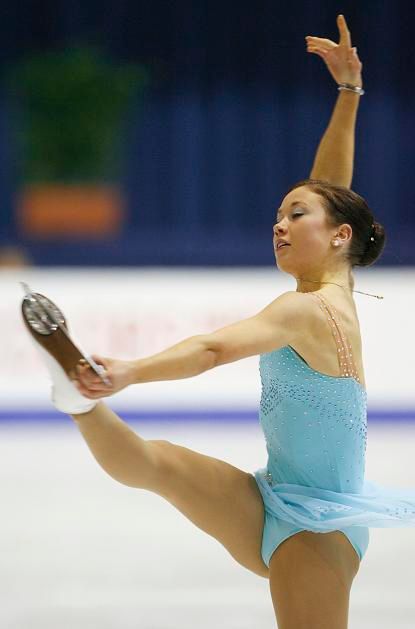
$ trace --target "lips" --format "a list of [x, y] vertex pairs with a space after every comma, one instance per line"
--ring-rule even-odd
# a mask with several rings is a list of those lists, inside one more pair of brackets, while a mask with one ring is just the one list
[[285, 247], [287, 247], [291, 245], [288, 243], [281, 242], [277, 244], [276, 250], [278, 251]]

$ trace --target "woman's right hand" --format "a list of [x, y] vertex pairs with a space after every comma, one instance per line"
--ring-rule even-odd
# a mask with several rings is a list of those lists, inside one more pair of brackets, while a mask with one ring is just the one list
[[344, 15], [338, 15], [337, 21], [340, 37], [339, 43], [337, 44], [331, 40], [312, 36], [306, 36], [307, 47], [307, 51], [311, 53], [316, 54], [324, 60], [330, 73], [337, 83], [347, 83], [355, 86], [362, 87], [362, 64], [357, 55], [357, 49], [351, 47], [351, 38]]
[[72, 379], [73, 383], [81, 394], [90, 399], [99, 399], [103, 397], [108, 397], [134, 383], [134, 374], [133, 363], [129, 361], [106, 358], [96, 355], [92, 355], [93, 360], [103, 368], [107, 384], [102, 381], [84, 360], [80, 360], [76, 368], [76, 373]]

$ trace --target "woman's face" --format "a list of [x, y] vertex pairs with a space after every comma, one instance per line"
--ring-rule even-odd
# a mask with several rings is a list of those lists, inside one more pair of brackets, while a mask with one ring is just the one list
[[[310, 272], [323, 270], [332, 263], [334, 254], [332, 243], [334, 235], [338, 233], [339, 229], [328, 224], [326, 211], [322, 197], [304, 186], [293, 190], [284, 198], [280, 207], [277, 211], [276, 222], [273, 229], [274, 233], [273, 243], [278, 268], [297, 277]], [[277, 249], [277, 239], [282, 239], [290, 245]]]

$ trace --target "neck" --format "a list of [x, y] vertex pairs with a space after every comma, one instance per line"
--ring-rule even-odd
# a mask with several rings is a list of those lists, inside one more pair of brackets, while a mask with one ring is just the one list
[[342, 287], [346, 294], [351, 295], [354, 287], [354, 279], [352, 275], [351, 268], [344, 268], [346, 269], [336, 271], [310, 272], [302, 273], [301, 277], [297, 277], [297, 292], [301, 292], [305, 293], [315, 291], [326, 286], [338, 286]]

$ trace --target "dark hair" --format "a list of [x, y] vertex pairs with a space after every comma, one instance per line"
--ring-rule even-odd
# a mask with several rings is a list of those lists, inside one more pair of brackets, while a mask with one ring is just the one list
[[381, 224], [375, 221], [373, 214], [363, 197], [346, 187], [338, 186], [319, 180], [309, 179], [297, 182], [286, 194], [299, 187], [306, 187], [323, 198], [329, 222], [334, 226], [346, 223], [352, 227], [352, 241], [346, 256], [352, 266], [370, 266], [381, 256], [386, 242], [386, 236], [384, 228]]

